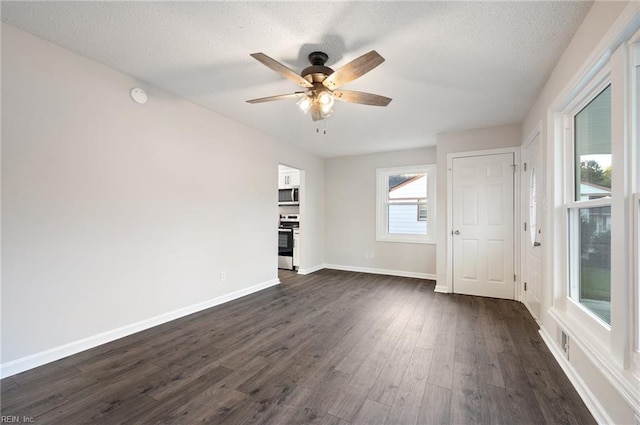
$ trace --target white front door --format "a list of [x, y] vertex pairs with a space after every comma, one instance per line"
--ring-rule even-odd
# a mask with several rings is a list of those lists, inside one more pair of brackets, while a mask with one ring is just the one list
[[539, 134], [528, 144], [523, 146], [522, 153], [523, 160], [522, 173], [522, 192], [523, 220], [522, 228], [523, 232], [522, 245], [522, 266], [523, 300], [535, 317], [540, 319], [540, 305], [542, 285], [542, 250], [541, 246], [542, 230], [540, 225], [542, 217], [541, 204], [544, 194], [544, 183], [541, 179], [545, 176], [540, 167], [540, 138]]
[[514, 153], [509, 153], [456, 158], [452, 159], [452, 182], [453, 188], [452, 209], [453, 285], [453, 292], [457, 293], [497, 298], [514, 299]]

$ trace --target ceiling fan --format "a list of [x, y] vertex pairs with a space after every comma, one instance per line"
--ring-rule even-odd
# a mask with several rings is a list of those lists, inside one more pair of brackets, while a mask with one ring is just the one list
[[356, 91], [336, 90], [342, 86], [362, 76], [381, 64], [385, 60], [374, 49], [348, 63], [336, 71], [324, 65], [328, 59], [327, 53], [316, 51], [308, 55], [311, 65], [303, 70], [299, 75], [294, 71], [263, 53], [252, 53], [252, 57], [279, 74], [304, 88], [304, 91], [249, 100], [248, 103], [260, 103], [285, 99], [298, 98], [297, 106], [306, 113], [310, 111], [313, 122], [327, 118], [333, 114], [334, 100], [377, 106], [387, 106], [393, 99], [379, 95]]

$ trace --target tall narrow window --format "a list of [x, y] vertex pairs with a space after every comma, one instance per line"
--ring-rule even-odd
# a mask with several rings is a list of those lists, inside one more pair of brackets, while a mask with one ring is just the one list
[[434, 204], [435, 176], [435, 167], [426, 165], [383, 169], [377, 169], [377, 240], [384, 241], [430, 243], [435, 239], [434, 218], [435, 208]]
[[611, 86], [607, 86], [573, 117], [573, 162], [574, 188], [573, 201], [568, 204], [570, 240], [569, 247], [570, 279], [570, 296], [606, 323], [611, 324], [611, 176], [612, 172], [611, 127]]

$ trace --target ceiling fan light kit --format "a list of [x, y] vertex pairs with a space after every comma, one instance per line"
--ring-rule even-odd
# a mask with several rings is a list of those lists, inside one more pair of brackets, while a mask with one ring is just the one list
[[300, 99], [297, 103], [297, 105], [305, 114], [308, 113], [312, 106], [313, 100], [306, 94], [302, 94], [301, 96], [300, 94]]
[[279, 62], [262, 53], [251, 54], [252, 57], [279, 74], [302, 87], [305, 91], [248, 100], [247, 103], [259, 103], [292, 98], [298, 98], [297, 105], [306, 115], [310, 110], [313, 121], [325, 119], [333, 115], [333, 107], [336, 99], [344, 102], [365, 104], [375, 106], [387, 106], [392, 99], [387, 97], [368, 93], [354, 91], [336, 90], [340, 87], [362, 76], [381, 64], [385, 60], [373, 49], [335, 71], [325, 65], [329, 55], [323, 52], [312, 52], [308, 56], [311, 65], [303, 70], [300, 75]]

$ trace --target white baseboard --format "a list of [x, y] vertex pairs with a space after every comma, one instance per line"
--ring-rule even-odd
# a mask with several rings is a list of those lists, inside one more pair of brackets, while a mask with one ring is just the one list
[[0, 365], [0, 378], [4, 378], [63, 358], [115, 340], [153, 327], [242, 297], [276, 285], [280, 283], [278, 278], [255, 285], [199, 303], [169, 312], [115, 329], [95, 335], [57, 347], [4, 363]]
[[527, 303], [523, 300], [516, 300], [519, 302], [524, 305], [540, 329], [542, 329], [543, 326], [541, 320], [539, 320], [536, 316], [534, 312]]
[[309, 268], [304, 269], [300, 269], [298, 270], [298, 274], [305, 275], [307, 275], [323, 269], [325, 266], [324, 264], [320, 264]]
[[450, 293], [449, 288], [445, 285], [436, 285], [434, 291], [434, 292], [439, 293]]
[[337, 270], [358, 272], [376, 274], [396, 276], [403, 277], [418, 278], [423, 279], [436, 280], [436, 275], [432, 274], [413, 272], [409, 272], [405, 271], [384, 269], [370, 268], [354, 266], [339, 265], [333, 264], [325, 264], [324, 267], [325, 268]]
[[610, 424], [614, 423], [608, 415], [600, 403], [567, 359], [564, 354], [546, 330], [545, 328], [541, 327], [539, 332], [543, 340], [580, 396], [598, 424]]

